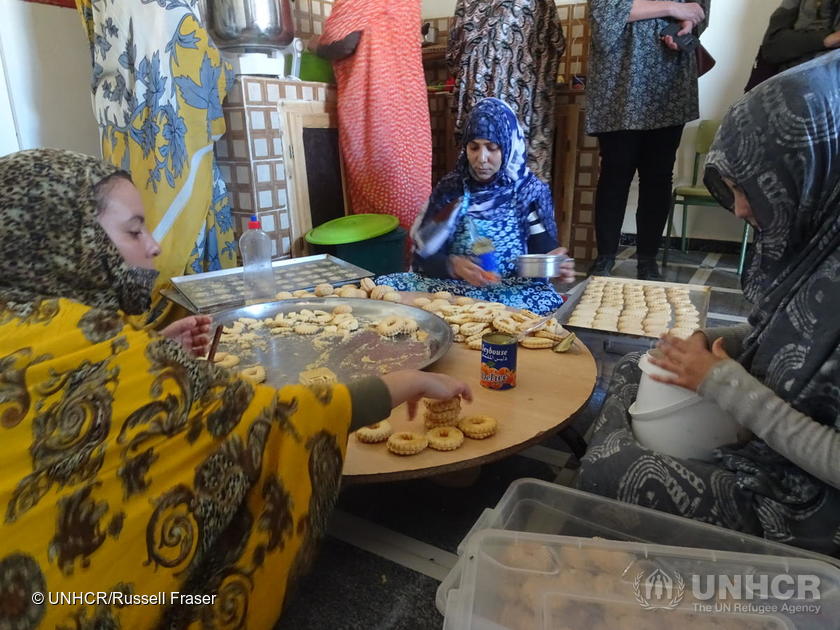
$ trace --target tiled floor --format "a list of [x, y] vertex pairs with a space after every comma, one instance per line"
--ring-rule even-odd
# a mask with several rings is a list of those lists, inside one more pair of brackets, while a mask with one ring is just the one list
[[[311, 573], [297, 587], [276, 630], [436, 630], [442, 627], [443, 618], [435, 608], [435, 594], [439, 583], [456, 561], [456, 548], [485, 508], [494, 506], [512, 481], [525, 476], [568, 484], [573, 483], [576, 460], [562, 439], [553, 435], [537, 446], [499, 462], [484, 466], [471, 486], [454, 488], [453, 480], [423, 480], [347, 487], [343, 490], [326, 539]], [[745, 321], [750, 309], [738, 289], [737, 255], [672, 251], [668, 268], [664, 270], [665, 281], [704, 284], [712, 287], [708, 326], [731, 325]], [[597, 415], [612, 368], [623, 353], [639, 348], [600, 334], [581, 335], [598, 361], [599, 379], [589, 404], [574, 419], [572, 425], [583, 435]], [[635, 278], [634, 247], [624, 248], [613, 272], [617, 277]], [[579, 265], [580, 279], [584, 279], [585, 264]]]

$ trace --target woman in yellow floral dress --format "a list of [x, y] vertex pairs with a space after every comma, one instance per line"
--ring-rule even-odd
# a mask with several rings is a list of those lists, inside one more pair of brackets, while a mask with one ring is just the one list
[[142, 201], [126, 174], [91, 157], [58, 150], [36, 150], [0, 157], [0, 458], [0, 628], [272, 628], [279, 616], [288, 586], [308, 564], [336, 497], [349, 430], [387, 416], [392, 405], [419, 398], [471, 397], [466, 386], [448, 377], [411, 371], [329, 388], [252, 386], [223, 369], [191, 357], [177, 342], [132, 326], [124, 316], [147, 309], [156, 272], [149, 269], [160, 249], [144, 224]]

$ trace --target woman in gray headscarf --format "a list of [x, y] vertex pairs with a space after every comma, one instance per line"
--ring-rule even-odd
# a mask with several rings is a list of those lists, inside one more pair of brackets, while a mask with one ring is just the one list
[[725, 117], [708, 160], [705, 181], [717, 201], [758, 228], [752, 259], [743, 277], [744, 295], [755, 305], [747, 326], [703, 330], [684, 340], [665, 336], [660, 345], [665, 357], [655, 363], [676, 374], [669, 382], [687, 387], [712, 400], [754, 434], [749, 441], [718, 450], [716, 463], [676, 459], [647, 450], [634, 441], [626, 408], [633, 399], [640, 372], [632, 356], [618, 365], [593, 441], [583, 463], [579, 486], [591, 491], [830, 554], [840, 554], [840, 318], [840, 117], [840, 52], [835, 52], [783, 73], [747, 94]]

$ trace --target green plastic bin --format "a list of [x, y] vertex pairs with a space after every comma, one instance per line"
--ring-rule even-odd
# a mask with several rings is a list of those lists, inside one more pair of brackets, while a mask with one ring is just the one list
[[357, 214], [343, 217], [325, 223], [307, 232], [305, 239], [314, 246], [316, 252], [330, 254], [355, 265], [379, 275], [404, 271], [404, 251], [407, 232], [398, 225], [398, 219], [390, 215], [368, 214]]

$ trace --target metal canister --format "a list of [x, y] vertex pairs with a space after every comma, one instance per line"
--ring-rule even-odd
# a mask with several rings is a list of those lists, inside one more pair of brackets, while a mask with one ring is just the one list
[[496, 332], [485, 335], [482, 339], [480, 384], [488, 389], [505, 390], [515, 387], [516, 383], [517, 341], [515, 336], [505, 333]]

